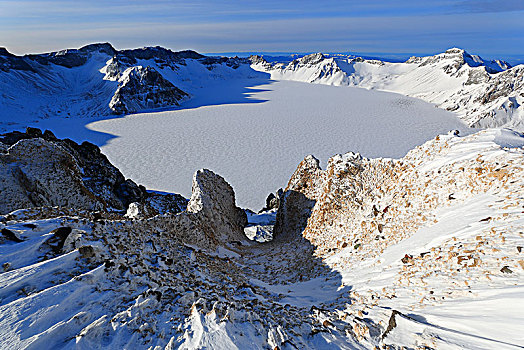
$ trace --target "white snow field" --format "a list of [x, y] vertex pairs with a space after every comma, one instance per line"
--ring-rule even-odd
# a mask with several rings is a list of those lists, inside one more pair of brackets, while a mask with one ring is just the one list
[[[333, 153], [358, 152], [367, 157], [401, 157], [414, 147], [450, 129], [459, 129], [463, 135], [472, 131], [453, 114], [417, 99], [392, 93], [349, 87], [322, 85], [288, 81], [271, 81], [267, 84], [253, 86], [252, 81], [239, 79], [218, 82], [194, 92], [192, 99], [182, 104], [179, 110], [129, 115], [125, 117], [94, 122], [86, 126], [92, 130], [117, 136], [100, 148], [127, 177], [149, 188], [190, 196], [192, 175], [197, 169], [208, 168], [223, 176], [233, 186], [240, 206], [255, 209], [261, 208], [267, 195], [286, 185], [298, 162], [310, 153], [325, 162]], [[245, 100], [227, 102], [231, 91], [243, 91], [247, 91]]]

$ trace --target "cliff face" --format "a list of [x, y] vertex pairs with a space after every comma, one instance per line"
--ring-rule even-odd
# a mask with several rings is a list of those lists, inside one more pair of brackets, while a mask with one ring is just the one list
[[112, 98], [109, 104], [109, 108], [116, 114], [132, 113], [143, 110], [171, 106], [178, 106], [180, 101], [189, 96], [189, 95], [175, 86], [167, 80], [157, 71], [151, 67], [144, 67], [140, 66], [130, 68], [124, 71], [119, 80], [119, 86]]

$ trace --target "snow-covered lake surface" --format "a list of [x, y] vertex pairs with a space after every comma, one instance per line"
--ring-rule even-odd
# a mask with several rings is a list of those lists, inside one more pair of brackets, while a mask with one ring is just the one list
[[[180, 193], [185, 196], [190, 197], [192, 176], [197, 169], [208, 168], [223, 176], [235, 188], [238, 205], [256, 210], [263, 206], [266, 196], [280, 187], [284, 187], [298, 164], [306, 155], [311, 154], [320, 159], [323, 166], [329, 157], [337, 153], [358, 152], [367, 157], [402, 157], [408, 151], [441, 133], [457, 128], [464, 134], [471, 131], [452, 114], [422, 101], [396, 94], [350, 87], [341, 87], [286, 81], [277, 81], [245, 89], [249, 83], [240, 81], [233, 81], [203, 88], [177, 110], [132, 115], [121, 118], [98, 121], [88, 125], [89, 129], [117, 136], [102, 146], [102, 150], [124, 175], [151, 189]], [[243, 102], [232, 101], [224, 103], [229, 89], [245, 90]]]

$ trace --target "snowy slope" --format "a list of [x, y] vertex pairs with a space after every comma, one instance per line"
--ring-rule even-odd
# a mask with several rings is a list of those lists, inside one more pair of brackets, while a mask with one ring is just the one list
[[[273, 242], [261, 244], [242, 239], [234, 241], [226, 235], [210, 241], [212, 229], [201, 224], [223, 225], [233, 213], [221, 204], [231, 193], [223, 181], [203, 183], [205, 171], [197, 173], [188, 212], [169, 214], [139, 220], [102, 218], [94, 219], [88, 212], [52, 209], [19, 210], [0, 219], [3, 236], [0, 246], [0, 316], [0, 348], [113, 348], [316, 349], [430, 348], [519, 349], [524, 340], [521, 333], [524, 272], [523, 202], [524, 136], [501, 128], [462, 137], [444, 134], [419, 147], [400, 160], [382, 159], [368, 160], [354, 154], [332, 156], [326, 170], [315, 169], [315, 161], [299, 165], [287, 188], [316, 199], [304, 232], [288, 231], [283, 235], [277, 231]], [[284, 204], [288, 218], [277, 217], [280, 227], [294, 227], [303, 198], [285, 195]], [[60, 227], [71, 228], [68, 236], [59, 235]], [[251, 214], [252, 222], [265, 221], [266, 214], [259, 220]], [[15, 242], [5, 229], [23, 241]], [[329, 203], [338, 203], [336, 210]]]
[[484, 61], [478, 56], [471, 55], [461, 49], [453, 48], [439, 55], [424, 57], [413, 57], [404, 63], [392, 63], [375, 60], [367, 60], [352, 56], [312, 54], [295, 60], [288, 64], [268, 63], [262, 57], [256, 56], [251, 57], [254, 69], [271, 73], [272, 78], [342, 86], [356, 86], [395, 92], [414, 97], [433, 103], [442, 108], [454, 112], [470, 126], [480, 128], [505, 126], [523, 130], [524, 126], [523, 94], [524, 90], [524, 65], [512, 67], [502, 61]]
[[[468, 124], [477, 126], [506, 125], [522, 128], [522, 66], [511, 67], [500, 61], [488, 62], [457, 49], [400, 63], [316, 54], [284, 64], [269, 63], [261, 59], [209, 58], [190, 51], [173, 52], [159, 47], [117, 51], [103, 44], [48, 54], [16, 57], [0, 49], [0, 128], [13, 129], [49, 119], [58, 129], [69, 119], [98, 117], [165, 107], [178, 110], [139, 114], [95, 123], [89, 127], [118, 136], [103, 148], [128, 177], [158, 178], [146, 184], [154, 188], [170, 186], [185, 174], [191, 183], [191, 198], [186, 211], [184, 198], [139, 189], [140, 195], [117, 206], [108, 202], [124, 180], [129, 190], [137, 187], [111, 166], [87, 168], [105, 158], [93, 144], [76, 145], [47, 133], [0, 144], [1, 172], [4, 189], [2, 200], [14, 202], [19, 210], [0, 216], [0, 348], [133, 349], [406, 349], [519, 349], [523, 348], [524, 246], [524, 135], [509, 129], [487, 129], [474, 134], [450, 132], [424, 142], [445, 130], [462, 127], [452, 114], [395, 92], [429, 101], [458, 113]], [[248, 193], [261, 204], [266, 193], [288, 178], [297, 160], [310, 150], [323, 159], [337, 151], [322, 170], [314, 157], [308, 155], [291, 176], [277, 211], [246, 215], [236, 204]], [[236, 198], [231, 184], [205, 168], [211, 165], [242, 191]], [[268, 78], [315, 83], [270, 82]], [[390, 91], [371, 91], [337, 86], [360, 87]], [[267, 158], [268, 148], [278, 151]], [[260, 157], [249, 157], [254, 149]]]

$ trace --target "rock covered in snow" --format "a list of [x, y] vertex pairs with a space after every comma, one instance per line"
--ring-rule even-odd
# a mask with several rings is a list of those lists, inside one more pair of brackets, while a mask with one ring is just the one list
[[[98, 217], [80, 210], [48, 213], [45, 208], [25, 209], [0, 219], [4, 240], [0, 240], [0, 315], [9, 315], [0, 319], [0, 347], [59, 347], [70, 344], [84, 348], [278, 348], [384, 348], [389, 349], [427, 347], [486, 348], [523, 343], [520, 329], [522, 282], [524, 278], [522, 193], [524, 165], [524, 136], [507, 130], [489, 130], [460, 138], [454, 131], [423, 144], [401, 159], [367, 159], [353, 153], [331, 157], [324, 171], [313, 156], [306, 157], [292, 177], [285, 193], [301, 194], [295, 204], [292, 195], [281, 197], [280, 238], [260, 244], [243, 240], [244, 215], [235, 205], [233, 189], [224, 179], [208, 170], [200, 170], [194, 175], [193, 194], [187, 211], [134, 219]], [[275, 212], [249, 213], [250, 232], [265, 238], [260, 228], [272, 222]], [[312, 209], [303, 203], [305, 198], [313, 203]], [[40, 326], [27, 328], [28, 321]], [[298, 231], [305, 222], [304, 232]]]
[[502, 60], [485, 60], [477, 55], [472, 55], [460, 48], [450, 48], [443, 53], [432, 56], [422, 57], [412, 57], [405, 62], [408, 63], [414, 63], [420, 66], [429, 65], [444, 61], [448, 64], [444, 67], [444, 71], [449, 74], [457, 72], [463, 65], [467, 65], [470, 67], [483, 67], [488, 73], [497, 73], [511, 68], [510, 64]]
[[42, 206], [54, 206], [73, 207], [81, 209], [98, 210], [103, 209], [103, 203], [96, 198], [86, 187], [82, 180], [80, 168], [74, 158], [62, 147], [40, 138], [21, 140], [9, 148], [7, 154], [0, 155], [1, 172], [0, 191], [0, 212], [5, 213], [21, 208], [28, 208]]
[[214, 231], [215, 239], [223, 242], [233, 240], [244, 240], [243, 229], [247, 223], [247, 217], [245, 211], [236, 206], [234, 192], [231, 186], [220, 176], [207, 169], [201, 169], [196, 172], [193, 178], [192, 191], [192, 195], [187, 207], [188, 212], [197, 214], [201, 217], [203, 222], [209, 225], [210, 231]]
[[511, 127], [523, 130], [522, 65], [512, 67], [506, 62], [499, 60], [486, 60], [457, 48], [435, 55], [424, 57], [413, 57], [403, 63], [393, 63], [372, 59], [365, 59], [350, 55], [328, 55], [317, 53], [294, 59], [270, 63], [261, 56], [253, 56], [248, 59], [233, 57], [208, 57], [189, 50], [176, 52], [158, 46], [128, 50], [116, 50], [108, 43], [88, 45], [79, 49], [70, 49], [45, 54], [16, 56], [0, 48], [0, 70], [5, 73], [0, 78], [0, 83], [16, 88], [2, 91], [0, 102], [4, 108], [0, 112], [7, 116], [23, 114], [25, 118], [79, 117], [140, 112], [144, 110], [176, 106], [199, 89], [193, 82], [193, 74], [199, 74], [199, 80], [211, 82], [219, 78], [247, 78], [255, 76], [254, 71], [269, 72], [273, 79], [292, 80], [331, 85], [356, 86], [396, 92], [421, 99], [458, 114], [468, 125], [478, 127]]
[[[297, 234], [304, 236], [323, 252], [354, 246], [355, 251], [350, 258], [379, 255], [386, 247], [408, 237], [414, 229], [431, 220], [431, 212], [437, 208], [448, 206], [458, 199], [464, 200], [480, 193], [500, 191], [509, 187], [513, 188], [512, 195], [521, 192], [518, 178], [523, 170], [521, 152], [524, 136], [508, 130], [495, 129], [460, 138], [455, 130], [446, 135], [442, 135], [411, 151], [401, 160], [381, 159], [367, 159], [353, 153], [335, 156], [329, 159], [326, 170], [321, 170], [314, 158], [309, 156], [298, 166], [289, 183], [277, 217], [275, 228], [276, 235]], [[477, 145], [478, 149], [484, 147], [483, 154], [462, 147], [466, 144]], [[511, 165], [512, 170], [504, 170], [503, 164]], [[351, 232], [348, 236], [341, 235], [340, 232]]]
[[101, 153], [98, 147], [88, 142], [79, 144], [67, 139], [59, 140], [49, 131], [43, 132], [34, 128], [28, 128], [25, 133], [15, 132], [0, 135], [0, 143], [1, 147], [0, 158], [2, 176], [0, 182], [0, 213], [6, 213], [17, 209], [47, 206], [56, 206], [89, 210], [125, 210], [130, 203], [137, 202], [147, 205], [152, 216], [166, 211], [179, 212], [185, 209], [185, 199], [179, 195], [148, 193], [144, 188], [125, 178], [119, 170], [110, 163], [106, 156]]
[[180, 101], [189, 95], [178, 88], [166, 79], [155, 69], [149, 66], [146, 67], [139, 66], [126, 69], [119, 80], [119, 86], [108, 105], [115, 114], [132, 113], [146, 109], [152, 109], [161, 107], [178, 106]]

